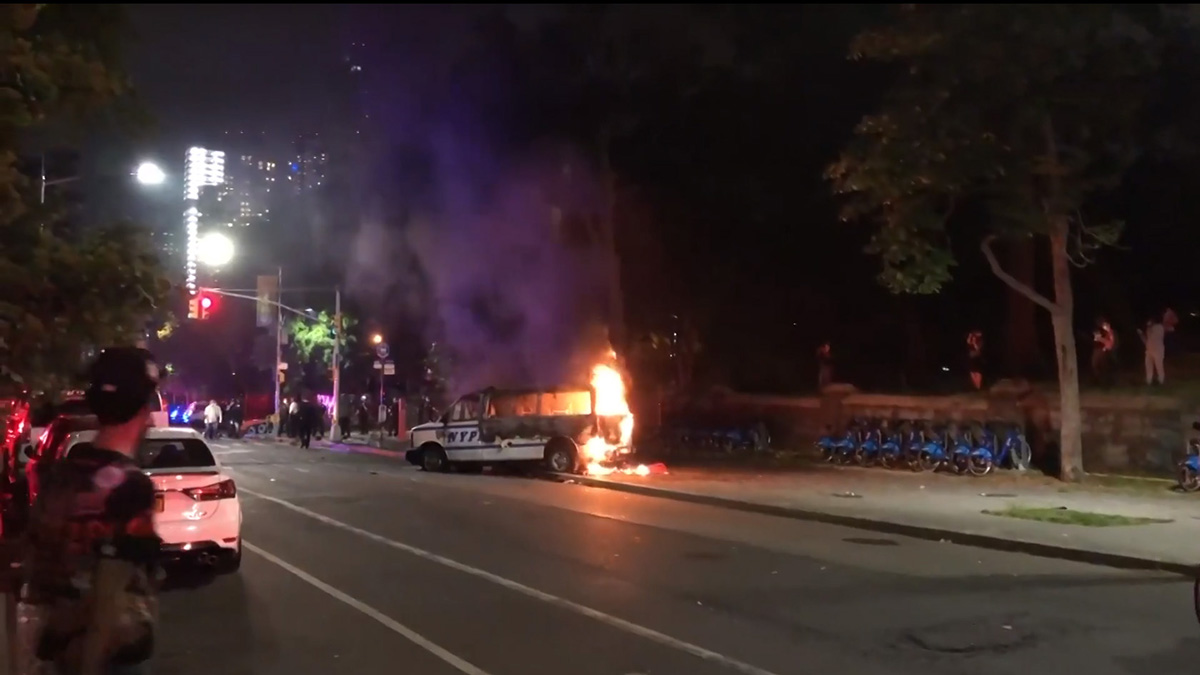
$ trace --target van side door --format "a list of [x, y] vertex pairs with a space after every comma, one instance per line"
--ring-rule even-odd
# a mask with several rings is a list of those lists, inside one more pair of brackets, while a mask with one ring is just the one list
[[495, 391], [489, 396], [483, 427], [485, 438], [496, 447], [496, 458], [505, 461], [529, 461], [542, 459], [544, 447], [548, 439], [543, 429], [544, 425], [538, 414], [539, 393], [535, 391]]
[[482, 444], [479, 426], [482, 415], [483, 403], [483, 396], [479, 394], [472, 394], [459, 399], [446, 414], [441, 435], [441, 440], [448, 459], [452, 461], [480, 461]]

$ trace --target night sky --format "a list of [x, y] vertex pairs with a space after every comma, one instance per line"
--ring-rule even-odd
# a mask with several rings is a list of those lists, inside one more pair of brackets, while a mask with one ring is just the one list
[[[746, 222], [734, 227], [690, 217], [658, 232], [656, 245], [665, 267], [684, 269], [697, 306], [712, 306], [715, 346], [731, 356], [723, 370], [737, 369], [752, 350], [773, 354], [794, 344], [794, 372], [807, 372], [814, 344], [833, 337], [875, 354], [888, 350], [898, 328], [887, 321], [900, 302], [873, 284], [874, 261], [861, 253], [864, 231], [835, 222], [836, 205], [820, 174], [877, 94], [867, 73], [844, 59], [848, 39], [872, 10], [854, 6], [812, 6], [788, 9], [740, 8], [792, 30], [794, 85], [731, 97], [722, 114], [730, 126], [675, 140], [665, 128], [654, 141], [695, 147], [692, 167], [699, 176], [720, 163], [728, 173], [709, 177], [730, 190], [739, 173], [771, 176], [761, 184], [771, 194], [747, 203], [763, 206], [762, 222]], [[516, 90], [486, 91], [447, 98], [443, 84], [453, 59], [472, 47], [474, 22], [495, 6], [229, 5], [129, 5], [138, 36], [130, 51], [129, 66], [136, 85], [159, 122], [159, 133], [137, 151], [181, 163], [183, 148], [192, 143], [218, 143], [225, 132], [266, 132], [270, 146], [284, 153], [295, 136], [330, 124], [326, 88], [352, 42], [368, 43], [365, 108], [374, 113], [383, 130], [382, 158], [395, 147], [439, 134], [439, 115], [459, 120], [490, 148], [513, 133], [511, 121], [490, 114], [490, 105], [512, 110]], [[1100, 270], [1080, 274], [1080, 324], [1085, 326], [1112, 301], [1123, 306], [1130, 322], [1166, 303], [1190, 310], [1197, 288], [1190, 275], [1195, 236], [1176, 222], [1196, 220], [1184, 175], [1194, 175], [1193, 165], [1140, 166], [1112, 201], [1131, 228], [1125, 248], [1107, 253]], [[1002, 292], [975, 251], [968, 246], [955, 285], [941, 297], [903, 300], [918, 307], [946, 353], [959, 349], [960, 332], [969, 326], [997, 326], [1001, 318], [996, 303]], [[647, 208], [663, 214], [690, 200], [699, 202], [713, 193], [666, 170], [641, 176]], [[551, 6], [509, 6], [505, 15], [521, 29], [535, 28], [561, 10]], [[489, 172], [503, 173], [512, 167], [493, 159]]]

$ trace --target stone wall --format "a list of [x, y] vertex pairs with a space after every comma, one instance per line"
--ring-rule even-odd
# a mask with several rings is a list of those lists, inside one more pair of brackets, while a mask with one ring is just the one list
[[[860, 393], [848, 385], [832, 385], [819, 396], [799, 397], [749, 395], [724, 391], [706, 398], [700, 407], [726, 421], [764, 420], [772, 432], [773, 444], [779, 447], [807, 449], [825, 428], [838, 428], [853, 418], [928, 420], [935, 423], [1000, 422], [1018, 423], [1025, 428], [1036, 458], [1052, 457], [1056, 452], [1059, 415], [1056, 391], [1044, 391], [1002, 382], [988, 392], [946, 396], [915, 396]], [[1173, 476], [1175, 465], [1183, 455], [1193, 422], [1200, 419], [1200, 411], [1175, 398], [1162, 396], [1085, 394], [1082, 399], [1085, 468], [1091, 472], [1119, 472]]]

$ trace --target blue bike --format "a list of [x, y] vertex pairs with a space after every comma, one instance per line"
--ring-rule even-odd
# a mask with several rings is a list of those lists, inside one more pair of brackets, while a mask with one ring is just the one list
[[914, 470], [927, 472], [934, 471], [950, 463], [951, 457], [949, 448], [952, 442], [950, 435], [945, 429], [931, 429], [924, 433], [919, 449], [916, 453], [916, 459], [912, 466]]
[[899, 428], [892, 428], [885, 420], [881, 423], [880, 436], [881, 440], [878, 455], [879, 463], [886, 468], [894, 468], [903, 463], [904, 459], [905, 436], [903, 430]]
[[877, 461], [882, 443], [882, 436], [879, 426], [872, 424], [867, 424], [861, 434], [860, 441], [854, 451], [853, 458], [854, 463], [860, 466], [869, 466]]
[[976, 448], [970, 455], [967, 469], [972, 475], [981, 476], [988, 475], [996, 466], [1022, 470], [1028, 469], [1031, 462], [1031, 449], [1022, 432], [1015, 426], [1007, 426], [1002, 437], [985, 424], [976, 434]]
[[[1188, 445], [1188, 454], [1179, 466], [1178, 482], [1180, 489], [1186, 492], [1195, 492], [1200, 491], [1200, 442], [1196, 439], [1190, 439]], [[1200, 580], [1197, 580], [1198, 594], [1196, 601], [1200, 602]], [[1200, 421], [1192, 424], [1193, 429], [1200, 430]], [[1198, 617], [1200, 619], [1200, 605], [1197, 605]]]

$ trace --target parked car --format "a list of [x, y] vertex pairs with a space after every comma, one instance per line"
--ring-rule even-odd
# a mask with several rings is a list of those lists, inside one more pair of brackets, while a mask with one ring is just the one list
[[[135, 460], [154, 484], [156, 491], [154, 523], [166, 560], [193, 560], [221, 572], [235, 572], [240, 566], [242, 551], [241, 529], [242, 513], [235, 483], [216, 458], [201, 434], [191, 429], [177, 427], [149, 428]], [[90, 446], [96, 435], [94, 430], [69, 432], [55, 461], [60, 461], [83, 446]]]

